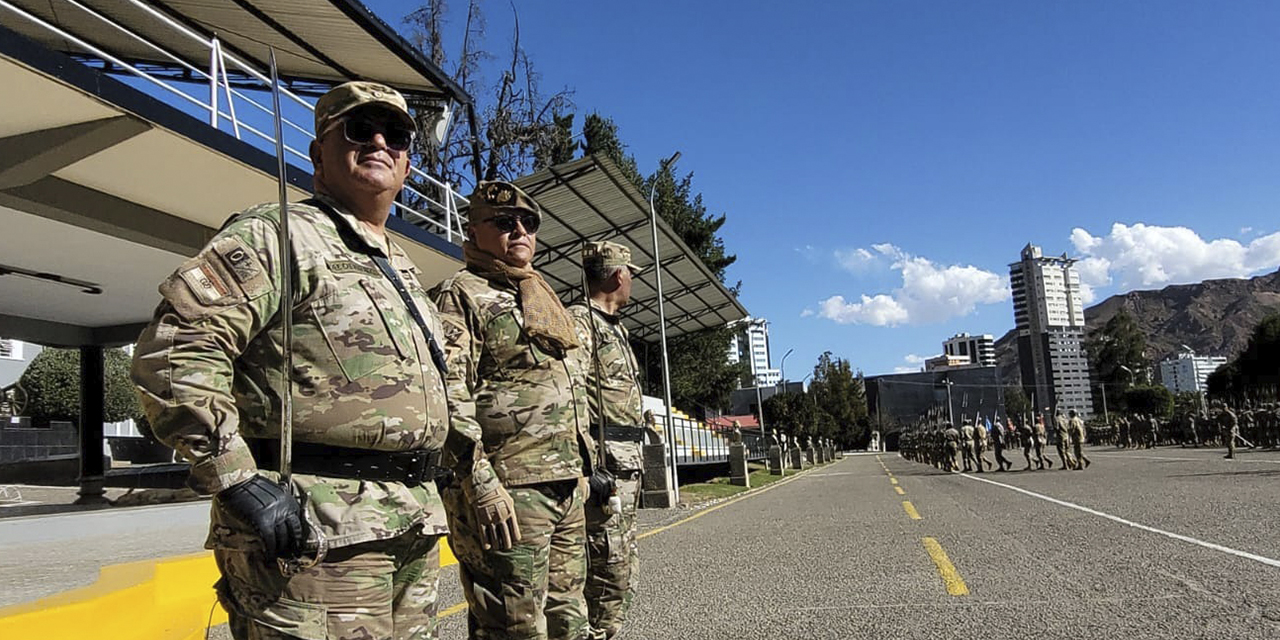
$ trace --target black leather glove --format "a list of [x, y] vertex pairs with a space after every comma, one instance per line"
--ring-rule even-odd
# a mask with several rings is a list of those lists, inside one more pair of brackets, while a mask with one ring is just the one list
[[223, 490], [216, 495], [223, 507], [239, 520], [252, 527], [261, 539], [266, 555], [271, 558], [297, 558], [301, 553], [306, 537], [299, 503], [290, 491], [262, 476], [256, 476], [250, 480]]
[[589, 491], [588, 502], [595, 505], [604, 505], [608, 503], [610, 497], [613, 496], [616, 490], [616, 479], [605, 467], [598, 467], [588, 479]]

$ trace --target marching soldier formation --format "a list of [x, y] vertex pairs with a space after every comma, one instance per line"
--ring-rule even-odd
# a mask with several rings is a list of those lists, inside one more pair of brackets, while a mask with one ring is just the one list
[[[1049, 439], [1043, 416], [1009, 417], [1007, 430], [999, 415], [988, 421], [979, 414], [971, 425], [966, 420], [958, 431], [934, 412], [930, 413], [912, 429], [901, 434], [899, 442], [900, 454], [907, 459], [928, 464], [945, 471], [982, 473], [993, 466], [983, 453], [991, 443], [997, 472], [1013, 471], [1013, 463], [1004, 456], [1005, 449], [1021, 447], [1026, 461], [1023, 471], [1053, 469], [1053, 461], [1044, 455]], [[1069, 418], [1058, 413], [1055, 422], [1055, 443], [1062, 463], [1061, 470], [1082, 470], [1092, 464], [1082, 451], [1087, 436], [1084, 421], [1072, 410]], [[957, 453], [962, 461], [957, 463]]]
[[[1114, 424], [1101, 424], [1092, 433], [1074, 409], [1064, 414], [1060, 409], [1054, 410], [1052, 437], [1060, 463], [1059, 469], [1081, 471], [1093, 464], [1083, 449], [1086, 443], [1124, 448], [1150, 448], [1161, 445], [1202, 446], [1221, 446], [1226, 448], [1226, 459], [1235, 459], [1238, 446], [1280, 448], [1280, 403], [1248, 404], [1238, 411], [1215, 399], [1206, 413], [1188, 413], [1163, 423], [1155, 416], [1143, 413], [1115, 414]], [[979, 415], [971, 425], [967, 422], [957, 431], [935, 411], [930, 411], [912, 428], [900, 434], [899, 447], [902, 457], [932, 465], [944, 471], [983, 472], [992, 465], [982, 456], [990, 442], [998, 472], [1013, 470], [1013, 463], [1004, 456], [1005, 449], [1021, 446], [1026, 464], [1023, 471], [1053, 469], [1053, 460], [1043, 454], [1051, 439], [1044, 418], [1048, 410], [1034, 417], [1006, 417], [1008, 429], [998, 414], [988, 421]]]
[[153, 431], [191, 462], [191, 483], [214, 496], [208, 540], [222, 576], [216, 587], [234, 638], [435, 638], [440, 542], [448, 534], [466, 596], [470, 638], [603, 639], [617, 635], [633, 597], [636, 572], [635, 516], [640, 484], [639, 448], [647, 426], [641, 410], [638, 367], [617, 313], [628, 301], [635, 268], [626, 247], [611, 242], [589, 243], [584, 250], [585, 300], [567, 310], [532, 264], [543, 214], [538, 203], [510, 182], [481, 182], [470, 198], [464, 268], [431, 290], [384, 226], [406, 178], [415, 125], [399, 92], [377, 83], [351, 82], [336, 87], [320, 98], [315, 109], [314, 196], [300, 203], [258, 205], [233, 216], [206, 247], [161, 284], [162, 301], [136, 347], [132, 372]]

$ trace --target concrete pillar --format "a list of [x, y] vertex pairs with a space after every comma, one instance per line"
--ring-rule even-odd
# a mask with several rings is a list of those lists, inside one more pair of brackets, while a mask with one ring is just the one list
[[790, 468], [799, 470], [803, 468], [803, 454], [801, 449], [797, 446], [793, 446], [789, 451], [790, 457]]
[[750, 487], [749, 471], [747, 461], [746, 448], [743, 443], [731, 443], [729, 447], [730, 477], [731, 483], [736, 486]]
[[768, 467], [771, 475], [785, 475], [784, 470], [783, 452], [779, 445], [774, 444], [769, 447], [767, 453]]
[[805, 459], [808, 465], [812, 465], [816, 464], [816, 452], [814, 446], [810, 443], [805, 450]]
[[668, 473], [665, 444], [661, 443], [645, 444], [643, 448], [643, 468], [641, 492], [641, 503], [643, 508], [671, 508], [675, 506], [675, 497]]
[[84, 505], [108, 504], [104, 496], [105, 472], [103, 445], [104, 432], [105, 392], [104, 357], [102, 346], [81, 346], [80, 351], [80, 393], [79, 458], [80, 469], [78, 498], [74, 503]]

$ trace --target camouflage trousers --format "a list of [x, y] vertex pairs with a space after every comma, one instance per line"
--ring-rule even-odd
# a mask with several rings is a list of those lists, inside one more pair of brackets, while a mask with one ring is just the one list
[[216, 586], [220, 600], [229, 617], [230, 632], [236, 640], [272, 640], [288, 638], [306, 640], [355, 640], [359, 639], [430, 640], [435, 638], [441, 536], [423, 535], [416, 529], [397, 537], [330, 550], [322, 563], [286, 579], [281, 573], [275, 560], [265, 558], [255, 544], [215, 548], [214, 553], [222, 578]]
[[588, 551], [588, 573], [585, 591], [593, 640], [604, 640], [613, 637], [619, 632], [633, 600], [639, 561], [636, 540], [636, 513], [639, 501], [640, 471], [623, 471], [617, 472], [617, 491], [623, 512], [606, 515], [601, 505], [587, 505], [586, 512]]
[[459, 574], [468, 606], [469, 638], [485, 640], [584, 640], [589, 632], [584, 591], [586, 572], [586, 542], [584, 509], [585, 481], [561, 481], [509, 488], [522, 540], [509, 550], [484, 549], [475, 525], [473, 507], [464, 499], [460, 489], [451, 486], [442, 493], [449, 517], [451, 547], [459, 562]]

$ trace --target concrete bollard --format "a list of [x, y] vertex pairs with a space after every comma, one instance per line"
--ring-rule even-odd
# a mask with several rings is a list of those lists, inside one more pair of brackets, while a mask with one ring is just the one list
[[808, 465], [812, 465], [816, 464], [816, 452], [814, 447], [811, 444], [805, 448], [805, 459]]
[[643, 508], [671, 508], [675, 506], [674, 492], [668, 475], [665, 444], [661, 443], [643, 445], [643, 459], [644, 471], [642, 475], [641, 502]]
[[789, 451], [790, 457], [790, 468], [799, 470], [803, 468], [803, 455], [802, 450], [798, 447], [793, 446]]
[[739, 442], [730, 444], [729, 449], [730, 475], [731, 484], [744, 487], [750, 487], [750, 481], [747, 461], [746, 448], [744, 444]]
[[782, 449], [779, 445], [775, 444], [770, 446], [767, 453], [768, 467], [771, 475], [785, 475], [784, 470]]

